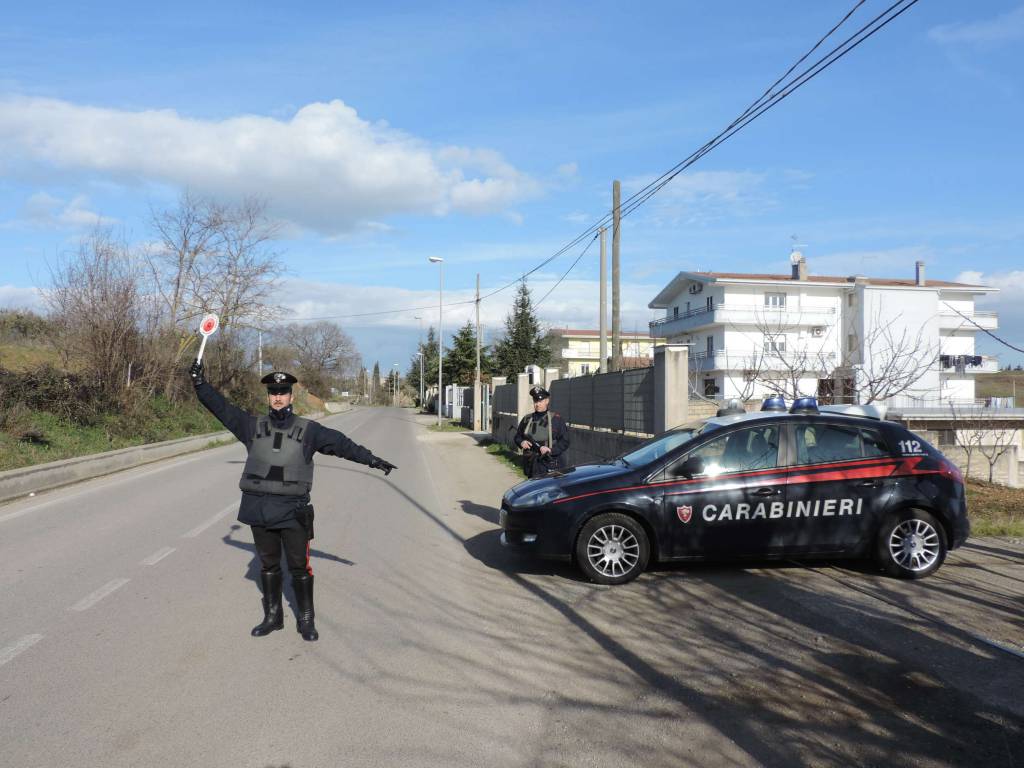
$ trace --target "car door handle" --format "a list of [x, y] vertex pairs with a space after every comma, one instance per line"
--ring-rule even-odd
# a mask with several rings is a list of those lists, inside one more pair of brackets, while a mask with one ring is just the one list
[[754, 496], [762, 497], [766, 497], [780, 494], [781, 490], [777, 488], [767, 487], [762, 487], [753, 492]]
[[881, 486], [881, 482], [878, 480], [865, 480], [855, 484], [859, 487], [872, 488], [877, 488]]

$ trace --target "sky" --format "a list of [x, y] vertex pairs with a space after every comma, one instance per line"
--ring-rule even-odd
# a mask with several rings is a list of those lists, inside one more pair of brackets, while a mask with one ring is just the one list
[[[484, 294], [511, 283], [563, 248], [610, 210], [612, 181], [619, 178], [626, 198], [723, 130], [856, 4], [856, 0], [772, 4], [742, 0], [728, 6], [702, 2], [489, 3], [477, 1], [426, 7], [421, 3], [177, 3], [160, 7], [124, 2], [18, 4], [6, 10], [0, 34], [0, 307], [39, 308], [49, 267], [101, 225], [138, 244], [151, 241], [150, 212], [173, 207], [184, 190], [229, 203], [257, 195], [281, 230], [274, 248], [286, 273], [276, 296], [291, 320], [332, 317], [353, 337], [367, 365], [407, 367], [425, 327], [437, 324], [440, 278], [446, 303], [472, 299], [477, 274]], [[1024, 6], [1018, 2], [922, 0], [869, 40], [687, 170], [622, 222], [622, 330], [643, 333], [657, 313], [646, 305], [678, 271], [788, 272], [790, 250], [798, 243], [812, 274], [913, 277], [915, 260], [926, 261], [928, 277], [998, 286], [978, 307], [1000, 312], [999, 337], [1024, 349], [1024, 151]], [[547, 327], [597, 328], [598, 249], [595, 243], [537, 308]], [[588, 243], [582, 242], [528, 278], [535, 301], [551, 290]], [[500, 334], [515, 291], [512, 287], [480, 303], [485, 342]], [[979, 334], [979, 350], [1010, 364], [1024, 363], [1024, 355]], [[849, 34], [891, 3], [865, 0], [840, 30]], [[469, 320], [472, 303], [444, 309], [445, 334]], [[428, 258], [443, 257], [443, 274]]]

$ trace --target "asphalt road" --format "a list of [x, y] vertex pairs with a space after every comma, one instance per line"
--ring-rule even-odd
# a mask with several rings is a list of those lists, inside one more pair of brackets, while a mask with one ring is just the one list
[[234, 522], [243, 449], [230, 446], [152, 465], [0, 507], [0, 767], [73, 766], [783, 766], [1024, 766], [1024, 545], [998, 540], [970, 541], [933, 578], [914, 584], [881, 577], [868, 565], [788, 564], [671, 566], [656, 570], [627, 586], [608, 589], [583, 582], [570, 567], [525, 561], [499, 548], [496, 504], [515, 476], [463, 435], [427, 432], [423, 418], [395, 409], [363, 409], [325, 420], [400, 467], [389, 477], [331, 457], [319, 457], [313, 498], [318, 514], [313, 551], [319, 643], [303, 643], [289, 615], [285, 630], [257, 640], [247, 634], [260, 617], [256, 562], [248, 529]]

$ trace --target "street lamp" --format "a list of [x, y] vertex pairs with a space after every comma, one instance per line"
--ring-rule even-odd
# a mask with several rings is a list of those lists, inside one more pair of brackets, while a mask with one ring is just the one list
[[427, 257], [431, 263], [435, 263], [439, 265], [439, 323], [438, 346], [438, 384], [437, 407], [437, 424], [440, 428], [441, 422], [441, 412], [443, 396], [442, 381], [443, 337], [443, 258], [436, 256]]

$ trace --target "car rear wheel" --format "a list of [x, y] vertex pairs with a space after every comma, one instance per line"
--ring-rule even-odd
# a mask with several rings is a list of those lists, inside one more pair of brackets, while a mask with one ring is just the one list
[[947, 542], [945, 530], [931, 514], [923, 510], [909, 509], [892, 516], [882, 525], [878, 535], [876, 556], [883, 569], [892, 575], [903, 578], [918, 579], [929, 575], [940, 567], [947, 553]]
[[631, 517], [620, 513], [605, 513], [594, 517], [586, 523], [581, 531], [576, 544], [576, 557], [578, 565], [588, 578], [597, 583], [610, 585], [627, 583], [644, 571], [648, 562], [650, 551], [649, 539], [643, 527]]

